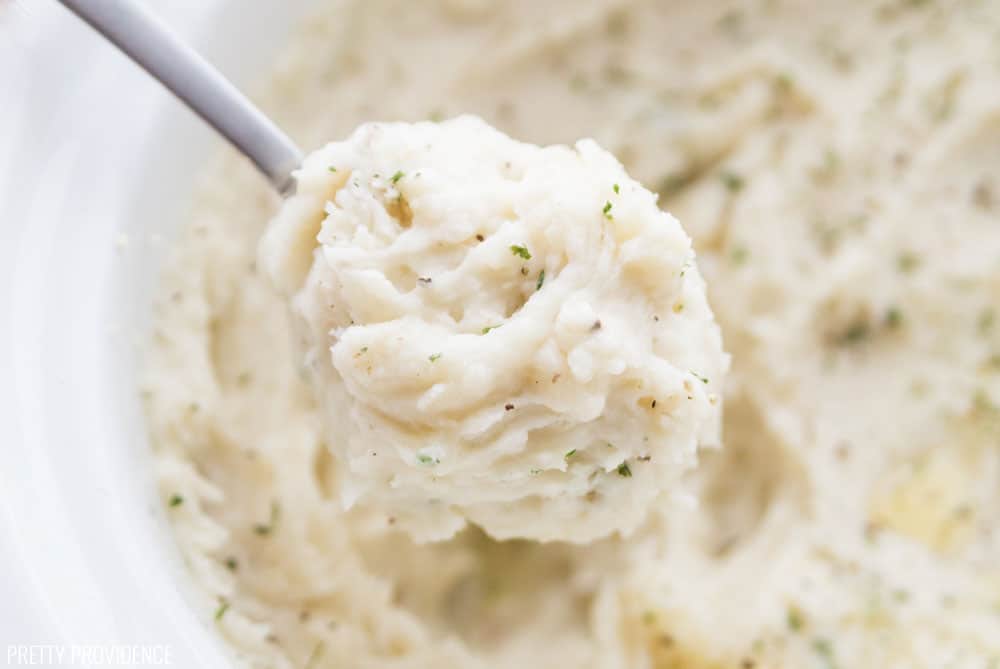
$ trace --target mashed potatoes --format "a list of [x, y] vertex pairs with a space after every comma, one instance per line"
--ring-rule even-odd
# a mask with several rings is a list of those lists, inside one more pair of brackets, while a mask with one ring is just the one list
[[472, 116], [437, 124], [371, 124], [311, 155], [298, 175], [298, 193], [282, 209], [262, 243], [261, 260], [276, 282], [286, 289], [305, 325], [308, 363], [323, 406], [327, 444], [343, 463], [337, 483], [344, 505], [369, 504], [420, 540], [450, 538], [470, 520], [494, 537], [585, 542], [618, 531], [629, 535], [685, 470], [694, 465], [699, 439], [718, 443], [719, 389], [727, 363], [688, 239], [676, 220], [656, 207], [656, 196], [629, 178], [617, 161], [590, 141], [545, 148], [515, 142]]
[[[421, 545], [363, 504], [342, 510], [342, 466], [311, 387], [286, 304], [256, 265], [257, 243], [281, 201], [235, 156], [213, 165], [163, 280], [145, 390], [163, 499], [191, 575], [206, 595], [192, 604], [248, 665], [259, 667], [789, 669], [988, 668], [1000, 658], [1000, 106], [1000, 5], [974, 0], [716, 1], [346, 0], [327, 3], [321, 16], [306, 24], [276, 68], [263, 102], [302, 146], [315, 147], [370, 120], [415, 121], [474, 113], [511, 136], [546, 146], [592, 135], [682, 223], [691, 237], [732, 364], [724, 386], [723, 449], [700, 451], [698, 466], [675, 484], [695, 505], [652, 503], [646, 518], [626, 540], [614, 534], [586, 545], [493, 540], [470, 525], [450, 540]], [[525, 288], [531, 294], [543, 256], [524, 239], [532, 256]], [[498, 253], [517, 274], [524, 259]], [[483, 344], [504, 333], [506, 326], [475, 338]]]

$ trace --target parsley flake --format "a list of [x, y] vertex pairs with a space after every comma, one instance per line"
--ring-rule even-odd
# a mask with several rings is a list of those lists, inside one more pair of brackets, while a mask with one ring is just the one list
[[324, 641], [319, 641], [313, 649], [305, 665], [304, 669], [311, 669], [317, 665], [325, 650], [325, 645]]
[[995, 322], [995, 314], [994, 310], [990, 308], [985, 308], [979, 315], [977, 321], [977, 329], [982, 334], [986, 334], [992, 330]]
[[787, 611], [786, 616], [786, 623], [789, 629], [794, 632], [800, 631], [804, 626], [805, 622], [801, 611], [796, 606], [790, 606]]
[[609, 220], [613, 220], [613, 215], [610, 213], [613, 205], [610, 201], [606, 201], [606, 202], [602, 210], [602, 215]]
[[918, 268], [921, 263], [921, 257], [913, 253], [902, 253], [897, 258], [897, 269], [902, 273], [907, 274], [911, 273]]
[[483, 328], [482, 329], [480, 333], [484, 335], [489, 333], [490, 331], [501, 327], [501, 325], [494, 325], [492, 326], [487, 326]]
[[402, 179], [405, 175], [405, 173], [401, 171], [396, 171], [394, 175], [390, 178], [390, 182], [394, 185], [398, 183], [400, 179]]
[[179, 506], [184, 503], [184, 498], [178, 494], [174, 494], [169, 498], [168, 505], [171, 509], [172, 508]]
[[613, 185], [613, 190], [615, 194], [620, 194], [620, 187], [617, 183]]
[[818, 655], [824, 659], [829, 667], [834, 667], [834, 653], [832, 644], [828, 639], [818, 638], [812, 642], [812, 648]]
[[511, 245], [510, 248], [511, 252], [516, 256], [518, 256], [526, 260], [530, 260], [532, 256], [526, 246], [520, 245]]
[[852, 345], [857, 344], [868, 338], [870, 331], [870, 326], [868, 322], [864, 320], [857, 320], [849, 325], [847, 329], [839, 336], [839, 343], [843, 345]]
[[430, 466], [435, 465], [439, 463], [438, 459], [424, 453], [417, 454], [417, 460], [421, 465]]
[[220, 598], [218, 607], [215, 612], [214, 617], [214, 621], [220, 621], [228, 610], [230, 605], [228, 601]]
[[544, 284], [545, 280], [545, 270], [543, 269], [540, 273], [537, 280], [536, 285], [536, 291], [541, 289]]
[[733, 193], [737, 193], [743, 189], [745, 185], [745, 181], [743, 177], [733, 172], [724, 172], [720, 175], [720, 179], [724, 187], [729, 191]]
[[584, 91], [587, 87], [587, 78], [581, 73], [576, 73], [569, 79], [568, 84], [571, 91], [578, 92]]
[[430, 355], [428, 359], [431, 363], [435, 362], [442, 357], [442, 353], [437, 353]]
[[566, 452], [564, 456], [564, 459], [568, 461], [571, 458], [577, 453], [577, 449], [574, 448]]
[[277, 502], [271, 502], [269, 522], [265, 523], [259, 523], [253, 526], [253, 531], [260, 536], [266, 536], [272, 534], [276, 529], [280, 515], [280, 507]]
[[632, 477], [632, 472], [627, 462], [628, 461], [623, 461], [617, 468], [617, 473], [621, 476], [627, 478]]

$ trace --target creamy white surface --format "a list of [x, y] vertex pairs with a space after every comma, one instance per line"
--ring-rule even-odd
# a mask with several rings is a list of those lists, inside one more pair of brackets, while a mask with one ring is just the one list
[[[490, 540], [470, 530], [434, 546], [417, 546], [377, 514], [340, 511], [336, 463], [325, 455], [323, 427], [306, 381], [295, 372], [296, 350], [284, 306], [254, 269], [255, 244], [278, 203], [247, 166], [232, 158], [215, 165], [163, 285], [159, 324], [150, 355], [149, 412], [165, 500], [178, 493], [185, 502], [168, 510], [193, 574], [206, 590], [204, 617], [257, 666], [312, 666], [423, 667], [988, 667], [1000, 653], [1000, 325], [994, 316], [1000, 302], [1000, 101], [1000, 7], [990, 2], [554, 2], [385, 2], [332, 2], [329, 14], [309, 25], [278, 68], [264, 102], [305, 147], [346, 135], [360, 122], [476, 113], [511, 136], [546, 145], [592, 135], [653, 190], [690, 233], [733, 364], [726, 386], [723, 450], [708, 453], [682, 487], [700, 502], [695, 509], [661, 506], [629, 540], [610, 539], [585, 547]], [[254, 524], [269, 523], [272, 500], [281, 511], [273, 531], [258, 535]], [[218, 595], [231, 604], [219, 622], [211, 622]]]
[[718, 446], [721, 386], [727, 362], [687, 235], [675, 219], [657, 207], [656, 196], [628, 177], [618, 162], [590, 140], [544, 148], [514, 141], [473, 116], [439, 123], [369, 124], [311, 154], [297, 175], [298, 190], [270, 225], [260, 247], [260, 263], [290, 299], [304, 330], [306, 364], [323, 408], [326, 442], [341, 465], [337, 484], [345, 509], [358, 504], [380, 511], [418, 540], [447, 540], [470, 521], [497, 539], [523, 538], [583, 543], [617, 532], [630, 535], [654, 506], [666, 504], [679, 476], [695, 465], [699, 441]]

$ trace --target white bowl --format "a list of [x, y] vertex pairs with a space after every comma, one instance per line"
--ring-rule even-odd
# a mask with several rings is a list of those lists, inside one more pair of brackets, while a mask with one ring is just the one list
[[[135, 386], [158, 264], [188, 209], [191, 184], [205, 158], [223, 144], [187, 110], [52, 0], [24, 0], [0, 4], [0, 571], [0, 664], [8, 661], [9, 644], [166, 645], [173, 666], [218, 668], [229, 661], [203, 612], [211, 608], [191, 606], [201, 596], [190, 588], [153, 485], [150, 451]], [[233, 0], [151, 2], [155, 10], [238, 83], [253, 82], [281, 45], [309, 0]]]

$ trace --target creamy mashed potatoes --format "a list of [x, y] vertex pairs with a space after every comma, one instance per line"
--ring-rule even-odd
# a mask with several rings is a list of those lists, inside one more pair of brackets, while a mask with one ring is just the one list
[[617, 161], [590, 141], [544, 148], [516, 142], [474, 117], [440, 123], [370, 124], [310, 155], [297, 176], [298, 190], [270, 226], [261, 246], [261, 263], [291, 298], [305, 329], [307, 363], [323, 407], [326, 442], [339, 461], [337, 487], [346, 508], [365, 503], [420, 540], [450, 538], [470, 520], [494, 537], [585, 542], [618, 531], [629, 535], [695, 460], [699, 439], [718, 444], [719, 389], [727, 362], [688, 238], [676, 220], [656, 207], [656, 196], [628, 177]]
[[255, 266], [256, 244], [280, 202], [235, 156], [213, 166], [163, 281], [145, 391], [164, 501], [190, 572], [206, 594], [196, 605], [245, 662], [258, 667], [391, 667], [924, 668], [996, 666], [1000, 650], [1000, 147], [1000, 5], [979, 0], [801, 2], [519, 1], [344, 1], [305, 25], [275, 69], [263, 103], [303, 146], [319, 146], [370, 119], [413, 121], [474, 113], [513, 137], [546, 145], [593, 135], [690, 232], [732, 363], [725, 388], [722, 450], [701, 452], [699, 466], [677, 483], [696, 505], [656, 504], [628, 540], [614, 536], [586, 545], [494, 540], [469, 527], [450, 540], [420, 545], [368, 508], [341, 509], [340, 467], [301, 362], [286, 305]]

